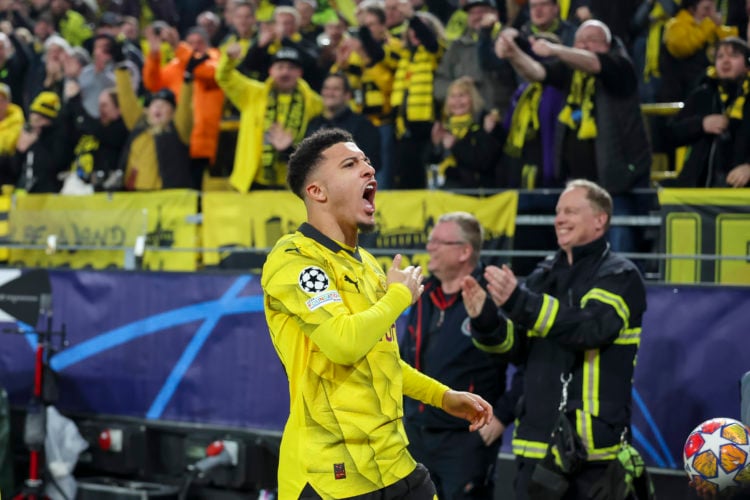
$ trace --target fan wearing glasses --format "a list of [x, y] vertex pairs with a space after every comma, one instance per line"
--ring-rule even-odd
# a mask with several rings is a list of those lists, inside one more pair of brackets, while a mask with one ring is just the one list
[[427, 267], [431, 276], [424, 281], [425, 291], [409, 311], [407, 332], [402, 337], [400, 348], [402, 359], [418, 370], [456, 389], [476, 393], [493, 405], [495, 414], [490, 423], [477, 432], [470, 432], [465, 422], [409, 398], [404, 401], [404, 422], [412, 455], [427, 467], [437, 488], [438, 498], [463, 499], [493, 499], [494, 468], [504, 426], [514, 420], [511, 411], [505, 411], [501, 401], [505, 386], [506, 358], [501, 347], [492, 353], [481, 351], [472, 344], [471, 331], [492, 335], [498, 324], [497, 310], [488, 297], [484, 308], [474, 307], [470, 313], [462, 298], [462, 288], [466, 278], [472, 276], [481, 284], [483, 280], [483, 267], [479, 260], [484, 228], [474, 216], [465, 212], [451, 212], [439, 217], [426, 245], [430, 259]]

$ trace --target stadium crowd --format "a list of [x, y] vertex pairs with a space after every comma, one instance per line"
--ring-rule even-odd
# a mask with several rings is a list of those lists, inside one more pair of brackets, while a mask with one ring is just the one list
[[[745, 116], [749, 89], [747, 30], [750, 0], [637, 0], [610, 2], [595, 0], [446, 0], [165, 0], [0, 0], [0, 183], [31, 193], [82, 194], [103, 191], [177, 188], [249, 190], [286, 188], [286, 163], [296, 144], [316, 130], [336, 126], [350, 131], [374, 162], [380, 189], [448, 189], [453, 190], [562, 188], [571, 177], [597, 181], [614, 196], [614, 215], [639, 215], [649, 208], [636, 192], [651, 186], [652, 152], [672, 152], [681, 145], [692, 152], [685, 163], [670, 161], [676, 172], [662, 183], [685, 187], [745, 187], [750, 181], [750, 121]], [[676, 116], [643, 119], [642, 102], [686, 102]], [[617, 250], [634, 250], [632, 228], [613, 228], [612, 243]]]

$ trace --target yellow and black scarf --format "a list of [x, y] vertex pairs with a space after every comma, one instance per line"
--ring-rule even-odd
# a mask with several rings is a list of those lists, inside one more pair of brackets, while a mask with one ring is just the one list
[[88, 180], [94, 168], [94, 154], [99, 148], [100, 142], [95, 136], [86, 134], [81, 136], [74, 149], [75, 156], [70, 168], [71, 172], [76, 173], [83, 179]]
[[725, 115], [730, 119], [743, 120], [743, 110], [748, 93], [750, 89], [750, 79], [746, 78], [740, 83], [738, 83], [738, 88], [736, 94], [731, 96], [721, 84], [718, 85], [719, 96], [725, 111]]
[[521, 155], [526, 140], [533, 138], [539, 130], [540, 125], [538, 113], [539, 106], [541, 99], [543, 88], [542, 83], [537, 82], [528, 84], [519, 97], [514, 109], [508, 134], [504, 148], [504, 152], [509, 156], [517, 158]]
[[656, 1], [649, 15], [650, 23], [646, 44], [643, 81], [649, 82], [652, 77], [658, 78], [661, 77], [659, 62], [659, 56], [662, 44], [663, 28], [670, 17], [659, 2]]
[[[272, 88], [267, 97], [264, 130], [269, 130], [272, 124], [277, 122], [294, 135], [294, 145], [303, 139], [305, 129], [305, 104], [303, 96], [297, 88], [292, 94], [279, 94]], [[263, 183], [270, 185], [279, 184], [279, 179], [283, 177], [283, 173], [279, 173], [277, 164], [278, 152], [268, 141], [264, 141], [261, 163]]]
[[[474, 128], [475, 124], [471, 114], [460, 115], [450, 116], [446, 125], [446, 130], [456, 138], [456, 142], [462, 139]], [[457, 167], [457, 162], [455, 158], [451, 153], [438, 164], [438, 175], [442, 182], [438, 182], [438, 186], [444, 184], [445, 173], [448, 168]]]
[[594, 139], [597, 135], [597, 127], [594, 114], [594, 103], [595, 85], [596, 81], [594, 76], [576, 69], [573, 74], [571, 86], [564, 106], [559, 115], [558, 120], [573, 130], [578, 130], [577, 137], [580, 139]]

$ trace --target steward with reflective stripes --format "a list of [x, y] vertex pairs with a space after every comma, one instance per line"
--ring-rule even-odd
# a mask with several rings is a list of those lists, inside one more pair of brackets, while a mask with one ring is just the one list
[[[517, 486], [517, 498], [527, 498], [526, 491], [535, 462], [545, 457], [561, 399], [560, 374], [572, 374], [566, 408], [567, 413], [588, 453], [588, 463], [573, 477], [568, 477], [570, 488], [565, 498], [587, 498], [590, 472], [616, 457], [622, 431], [630, 426], [632, 381], [643, 316], [646, 309], [645, 287], [638, 269], [628, 260], [612, 253], [604, 236], [611, 216], [612, 200], [605, 190], [590, 181], [575, 180], [570, 182], [558, 201], [555, 228], [560, 250], [540, 264], [523, 284], [519, 284], [510, 269], [489, 266], [485, 274], [492, 299], [515, 325], [514, 361], [525, 366], [523, 395], [518, 406], [517, 425], [512, 447], [518, 458], [520, 482]], [[485, 338], [483, 343], [491, 348], [497, 343], [507, 342], [506, 336], [500, 335], [492, 342]]]

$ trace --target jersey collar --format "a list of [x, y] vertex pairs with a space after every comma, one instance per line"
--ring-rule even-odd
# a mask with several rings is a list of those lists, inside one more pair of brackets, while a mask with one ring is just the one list
[[305, 221], [297, 230], [305, 236], [314, 240], [334, 253], [338, 253], [339, 251], [343, 251], [350, 255], [358, 261], [362, 262], [358, 247], [355, 247], [353, 251], [349, 249], [325, 235]]

